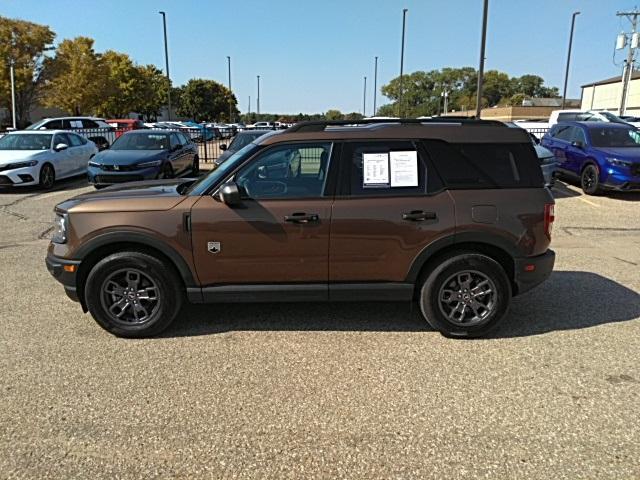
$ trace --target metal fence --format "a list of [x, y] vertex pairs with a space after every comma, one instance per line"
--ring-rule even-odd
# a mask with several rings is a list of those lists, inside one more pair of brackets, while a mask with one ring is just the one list
[[544, 135], [548, 132], [549, 128], [525, 128], [529, 133], [533, 135], [540, 140]]
[[[212, 162], [220, 156], [223, 151], [221, 145], [225, 144], [228, 145], [232, 140], [235, 134], [232, 130], [226, 130], [215, 128], [203, 127], [201, 128], [194, 127], [172, 128], [152, 128], [148, 130], [160, 130], [180, 132], [186, 135], [197, 145], [199, 154], [200, 161], [205, 162]], [[95, 142], [99, 149], [104, 149], [109, 147], [118, 138], [123, 134], [132, 130], [128, 128], [114, 128], [82, 129], [77, 129], [69, 130]]]

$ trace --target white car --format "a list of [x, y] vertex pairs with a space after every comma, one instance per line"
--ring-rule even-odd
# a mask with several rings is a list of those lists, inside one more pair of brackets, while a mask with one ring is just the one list
[[89, 160], [99, 151], [94, 143], [75, 133], [62, 131], [36, 131], [12, 132], [0, 138], [0, 187], [13, 186], [29, 186], [38, 185], [46, 189], [52, 188], [56, 180], [83, 174], [86, 174]]
[[104, 119], [96, 117], [60, 117], [56, 118], [45, 118], [27, 127], [27, 130], [68, 130], [75, 131], [80, 135], [94, 142], [100, 150], [107, 148], [115, 141], [116, 135], [116, 129], [107, 123]]

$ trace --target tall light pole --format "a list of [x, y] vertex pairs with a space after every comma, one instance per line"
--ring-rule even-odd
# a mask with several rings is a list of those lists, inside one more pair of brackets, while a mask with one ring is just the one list
[[169, 67], [168, 46], [167, 35], [166, 18], [166, 14], [163, 10], [158, 13], [162, 15], [163, 23], [164, 39], [165, 61], [166, 71], [166, 75], [168, 82], [167, 102], [168, 112], [168, 120], [171, 120], [171, 85]]
[[15, 89], [14, 66], [14, 60], [12, 57], [10, 60], [10, 76], [11, 88], [12, 110], [12, 120], [13, 130], [17, 129], [16, 114], [16, 102]]
[[374, 68], [374, 76], [373, 97], [373, 115], [371, 116], [375, 116], [377, 111], [376, 108], [377, 85], [377, 78], [378, 62], [378, 58], [376, 55], [375, 59]]
[[398, 116], [402, 118], [403, 112], [402, 104], [403, 98], [403, 74], [404, 52], [405, 41], [406, 19], [406, 14], [408, 9], [404, 8], [403, 12], [402, 33], [401, 46], [400, 71], [399, 82], [399, 93]]
[[577, 11], [572, 14], [569, 44], [567, 58], [565, 74], [562, 102], [561, 108], [564, 109], [565, 107], [567, 89], [569, 72], [572, 47], [573, 36], [574, 32], [574, 28], [576, 16], [581, 12]]
[[[625, 65], [621, 79], [622, 83], [622, 91], [619, 111], [619, 115], [625, 115], [626, 111], [627, 98], [630, 84], [633, 73], [635, 54], [638, 45], [637, 23], [640, 12], [637, 8], [632, 11], [621, 12], [617, 12], [616, 16], [620, 17], [625, 16], [630, 20], [632, 26], [632, 30], [630, 35], [629, 50]], [[624, 38], [622, 49], [626, 40], [626, 34], [621, 34]]]
[[476, 118], [480, 120], [481, 112], [481, 102], [483, 87], [483, 81], [485, 57], [486, 43], [487, 18], [488, 16], [488, 0], [484, 0], [483, 13], [483, 18], [481, 42], [480, 59], [478, 75], [477, 88], [476, 111]]
[[366, 117], [366, 94], [367, 78], [368, 77], [364, 76], [364, 80], [363, 99], [363, 116]]
[[260, 75], [257, 75], [257, 105], [256, 103], [257, 111], [257, 115], [261, 114], [260, 113]]
[[227, 55], [228, 65], [228, 88], [230, 93], [229, 98], [229, 122], [233, 122], [232, 113], [232, 103], [231, 82], [231, 57]]

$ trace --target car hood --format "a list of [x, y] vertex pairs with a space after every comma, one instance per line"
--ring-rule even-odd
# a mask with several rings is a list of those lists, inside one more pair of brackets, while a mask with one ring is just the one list
[[631, 161], [636, 162], [640, 162], [640, 147], [621, 147], [617, 148], [611, 147], [596, 147], [598, 151], [599, 151], [608, 157], [613, 157], [617, 158]]
[[183, 178], [171, 180], [153, 180], [120, 184], [96, 191], [79, 195], [57, 205], [56, 210], [60, 212], [79, 213], [96, 213], [100, 212], [169, 210], [179, 204], [187, 197], [179, 193], [179, 186], [192, 180]]
[[93, 160], [95, 162], [110, 165], [135, 165], [135, 164], [145, 160], [149, 161], [166, 157], [166, 151], [150, 150], [104, 150], [95, 156]]
[[49, 150], [0, 150], [0, 166], [4, 166], [10, 163], [15, 163], [16, 161], [35, 160], [42, 157], [49, 153]]

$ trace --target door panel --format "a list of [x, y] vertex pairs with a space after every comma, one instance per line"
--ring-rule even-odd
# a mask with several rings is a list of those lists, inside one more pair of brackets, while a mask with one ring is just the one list
[[[301, 282], [326, 283], [328, 279], [328, 253], [331, 203], [331, 199], [279, 200], [244, 200], [241, 205], [232, 208], [210, 196], [204, 196], [192, 207], [192, 244], [195, 264], [200, 282], [203, 286], [222, 284], [296, 283]], [[306, 223], [293, 223], [285, 221], [285, 217], [296, 213], [317, 214], [318, 220]], [[208, 249], [208, 242], [220, 242], [219, 253], [211, 253]]]
[[[453, 234], [455, 229], [455, 214], [452, 199], [447, 191], [431, 196], [378, 198], [359, 198], [336, 199], [332, 211], [331, 242], [329, 257], [330, 272], [329, 277], [330, 282], [376, 281], [399, 282], [405, 281], [413, 261], [424, 248], [435, 240]], [[423, 219], [418, 219], [422, 216], [414, 213], [412, 221], [410, 212], [424, 212]]]

